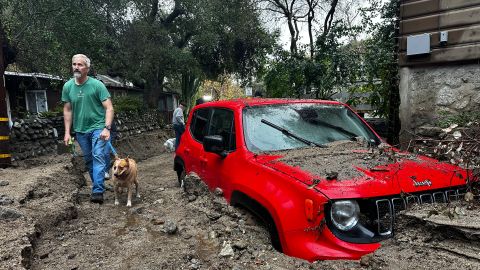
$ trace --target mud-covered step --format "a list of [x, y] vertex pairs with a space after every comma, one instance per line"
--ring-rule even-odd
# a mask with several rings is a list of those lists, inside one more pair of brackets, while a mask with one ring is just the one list
[[431, 228], [439, 232], [443, 232], [451, 237], [462, 237], [471, 240], [480, 240], [480, 215], [478, 214], [480, 210], [480, 205], [478, 201], [469, 202], [461, 201], [457, 201], [449, 204], [429, 204], [417, 205], [402, 214], [405, 218], [412, 218], [424, 223]]

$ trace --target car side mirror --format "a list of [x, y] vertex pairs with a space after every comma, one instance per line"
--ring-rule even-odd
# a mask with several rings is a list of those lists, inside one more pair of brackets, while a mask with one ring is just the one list
[[212, 135], [210, 136], [205, 136], [203, 140], [203, 147], [205, 152], [209, 152], [217, 154], [224, 158], [227, 156], [227, 152], [225, 150], [223, 137], [219, 135]]

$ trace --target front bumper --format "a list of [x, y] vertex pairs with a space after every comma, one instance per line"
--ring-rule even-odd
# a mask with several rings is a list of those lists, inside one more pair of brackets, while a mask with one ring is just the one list
[[394, 235], [395, 216], [401, 211], [406, 209], [411, 205], [415, 203], [444, 203], [460, 199], [467, 191], [465, 186], [459, 186], [446, 189], [434, 190], [409, 194], [376, 198], [358, 199], [362, 215], [358, 224], [351, 230], [347, 232], [341, 231], [334, 226], [330, 219], [330, 212], [331, 204], [325, 205], [325, 225], [312, 229], [290, 231], [285, 234], [286, 246], [284, 252], [288, 255], [303, 258], [309, 261], [339, 259], [350, 259], [355, 260], [360, 258], [365, 255], [373, 252], [380, 247], [380, 241], [390, 238]]
[[335, 236], [344, 241], [351, 243], [373, 243], [382, 241], [393, 236], [395, 219], [396, 215], [401, 211], [406, 209], [413, 204], [430, 203], [445, 203], [460, 199], [467, 191], [464, 185], [445, 189], [432, 190], [415, 193], [376, 198], [360, 199], [356, 199], [360, 207], [360, 219], [357, 225], [349, 231], [342, 231], [335, 227], [331, 221], [330, 214], [331, 202], [325, 206], [325, 213], [326, 223], [328, 227]]

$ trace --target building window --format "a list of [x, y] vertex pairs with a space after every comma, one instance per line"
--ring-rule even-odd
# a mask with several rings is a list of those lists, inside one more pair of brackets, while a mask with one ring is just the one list
[[27, 91], [26, 94], [26, 106], [27, 110], [31, 113], [39, 113], [48, 111], [47, 99], [45, 90], [36, 90], [32, 91]]

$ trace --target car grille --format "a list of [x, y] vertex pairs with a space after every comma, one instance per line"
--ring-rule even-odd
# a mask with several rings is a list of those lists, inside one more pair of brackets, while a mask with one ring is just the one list
[[410, 194], [398, 197], [384, 198], [375, 200], [376, 214], [375, 221], [377, 233], [382, 236], [386, 236], [392, 234], [394, 221], [396, 214], [414, 204], [433, 203], [445, 203], [457, 200], [463, 197], [467, 191], [465, 187], [460, 188], [440, 190], [436, 190], [431, 192], [415, 193]]

